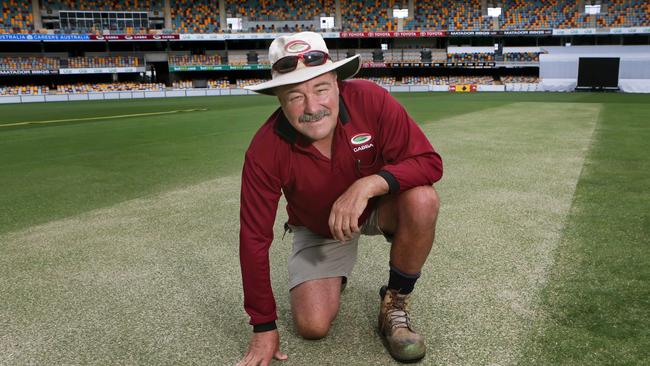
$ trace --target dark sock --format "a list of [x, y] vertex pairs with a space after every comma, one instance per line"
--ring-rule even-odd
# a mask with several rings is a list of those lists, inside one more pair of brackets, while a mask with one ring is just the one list
[[390, 267], [388, 287], [390, 289], [398, 290], [399, 294], [410, 294], [413, 290], [415, 284], [421, 273], [419, 272], [415, 274], [408, 274], [403, 272], [396, 268], [391, 264]]

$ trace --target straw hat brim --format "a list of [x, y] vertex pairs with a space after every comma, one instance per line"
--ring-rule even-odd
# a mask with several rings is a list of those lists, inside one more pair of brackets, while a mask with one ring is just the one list
[[269, 95], [275, 95], [274, 89], [280, 86], [294, 84], [306, 81], [331, 71], [336, 71], [339, 80], [344, 80], [352, 77], [357, 74], [361, 66], [360, 59], [360, 55], [356, 55], [336, 62], [331, 62], [318, 66], [307, 67], [299, 68], [291, 72], [285, 74], [281, 74], [269, 81], [244, 88], [258, 93]]

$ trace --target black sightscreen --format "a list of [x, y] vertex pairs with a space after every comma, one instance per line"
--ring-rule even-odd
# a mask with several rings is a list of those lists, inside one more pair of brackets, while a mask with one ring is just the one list
[[590, 88], [618, 88], [619, 68], [620, 58], [592, 58], [580, 57], [579, 62], [578, 78], [577, 87], [579, 88], [583, 87]]

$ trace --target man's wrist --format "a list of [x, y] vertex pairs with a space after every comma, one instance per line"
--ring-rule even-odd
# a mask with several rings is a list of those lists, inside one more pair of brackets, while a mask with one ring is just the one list
[[391, 194], [392, 193], [399, 192], [400, 188], [400, 184], [399, 183], [393, 174], [385, 170], [380, 171], [375, 174], [382, 178], [386, 183], [388, 187], [387, 193]]
[[260, 324], [253, 325], [253, 332], [255, 333], [259, 333], [273, 330], [277, 329], [277, 326], [275, 321], [271, 321], [271, 322]]
[[365, 194], [368, 199], [378, 196], [386, 195], [389, 191], [389, 186], [384, 178], [377, 174], [373, 174], [363, 178], [364, 181], [363, 186], [366, 193]]

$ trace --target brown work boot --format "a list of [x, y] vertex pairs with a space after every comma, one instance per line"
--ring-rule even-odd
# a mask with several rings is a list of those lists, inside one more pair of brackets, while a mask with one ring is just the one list
[[414, 331], [410, 323], [410, 317], [407, 309], [410, 297], [410, 295], [399, 294], [397, 290], [389, 289], [384, 285], [379, 292], [382, 300], [379, 313], [379, 332], [383, 339], [388, 350], [392, 357], [401, 362], [417, 362], [425, 356], [426, 348], [423, 337]]

